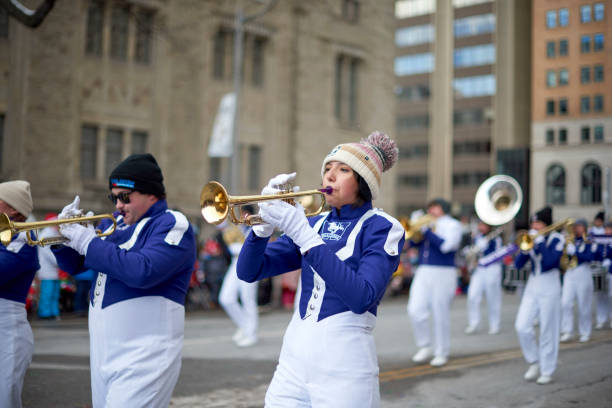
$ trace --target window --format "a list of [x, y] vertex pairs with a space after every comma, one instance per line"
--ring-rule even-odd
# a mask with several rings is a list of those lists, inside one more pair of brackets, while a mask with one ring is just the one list
[[336, 59], [335, 92], [335, 115], [338, 120], [346, 124], [354, 125], [357, 121], [357, 110], [358, 96], [357, 92], [358, 86], [358, 82], [359, 60], [355, 57], [339, 54]]
[[136, 154], [140, 154], [148, 152], [147, 145], [148, 133], [145, 131], [136, 131], [136, 130], [132, 132], [132, 136], [131, 145], [132, 143], [131, 153]]
[[485, 3], [491, 2], [494, 0], [453, 0], [453, 6], [456, 8], [460, 8]]
[[9, 19], [8, 12], [2, 7], [0, 7], [0, 38], [8, 38], [9, 28]]
[[435, 12], [435, 0], [400, 0], [395, 2], [395, 14], [396, 18], [405, 18], [412, 17], [429, 14]]
[[567, 129], [565, 128], [560, 128], [559, 131], [558, 139], [559, 144], [567, 144]]
[[411, 75], [429, 73], [433, 71], [434, 63], [434, 56], [430, 53], [426, 53], [422, 54], [417, 54], [397, 57], [395, 60], [395, 74], [398, 76]]
[[455, 126], [473, 125], [480, 124], [485, 122], [484, 112], [482, 108], [476, 108], [467, 110], [455, 111], [453, 114], [453, 122]]
[[135, 52], [135, 61], [140, 63], [147, 64], [151, 63], [152, 53], [152, 44], [153, 22], [154, 13], [148, 11], [139, 11], [136, 17], [136, 29]]
[[430, 95], [430, 89], [429, 84], [418, 84], [420, 85], [404, 86], [399, 86], [395, 88], [395, 93], [400, 100], [405, 101], [425, 101], [429, 99]]
[[590, 97], [588, 96], [584, 96], [580, 98], [581, 113], [589, 113], [590, 111]]
[[547, 115], [554, 115], [555, 113], [555, 104], [554, 100], [547, 100], [546, 103], [546, 111]]
[[603, 112], [604, 106], [604, 96], [600, 94], [598, 95], [594, 95], [593, 100], [593, 111], [596, 112]]
[[602, 172], [600, 167], [594, 163], [588, 163], [582, 168], [581, 204], [598, 204], [602, 202]]
[[559, 101], [559, 114], [562, 115], [567, 115], [568, 111], [568, 106], [567, 99], [565, 98], [561, 98]]
[[553, 145], [554, 143], [554, 130], [552, 129], [547, 129], [546, 132], [546, 144], [549, 145]]
[[551, 10], [546, 12], [546, 27], [549, 28], [555, 28], [556, 26], [556, 17], [557, 15], [556, 10]]
[[594, 127], [594, 140], [596, 143], [600, 143], [604, 141], [604, 128], [602, 125], [598, 125]]
[[128, 41], [129, 10], [127, 7], [120, 5], [114, 5], [112, 9], [111, 20], [111, 45], [110, 52], [112, 57], [117, 60], [124, 61], [127, 59]]
[[93, 125], [83, 125], [81, 129], [80, 158], [80, 177], [84, 180], [92, 180], [96, 178], [97, 160], [98, 131], [98, 127]]
[[555, 42], [553, 41], [548, 41], [547, 44], [546, 48], [546, 52], [547, 58], [551, 58], [555, 57]]
[[209, 178], [212, 180], [221, 180], [221, 158], [219, 157], [209, 157]]
[[258, 190], [260, 187], [260, 176], [261, 152], [262, 150], [260, 146], [254, 145], [250, 145], [248, 148], [248, 161], [249, 165], [248, 182], [248, 188], [251, 190]]
[[454, 20], [454, 35], [458, 38], [471, 36], [491, 33], [495, 32], [496, 23], [494, 14], [482, 14]]
[[264, 82], [264, 61], [266, 38], [260, 36], [256, 36], [253, 42], [252, 65], [252, 84], [255, 86], [262, 86]]
[[591, 22], [591, 6], [589, 5], [584, 5], [580, 7], [580, 17], [581, 23], [586, 23]]
[[603, 21], [605, 17], [605, 8], [604, 3], [595, 3], [593, 6], [594, 21]]
[[424, 115], [406, 116], [398, 117], [396, 125], [398, 130], [413, 129], [425, 129], [429, 127], [429, 115], [425, 114]]
[[594, 65], [593, 70], [593, 81], [596, 82], [604, 82], [604, 72], [603, 65]]
[[118, 165], [121, 160], [122, 156], [123, 136], [123, 130], [118, 128], [107, 128], [106, 136], [105, 163], [105, 174], [110, 174], [113, 169]]
[[466, 97], [491, 96], [495, 94], [496, 88], [495, 75], [483, 75], [481, 76], [477, 76], [457, 78], [453, 80], [453, 86], [455, 94], [455, 97]]
[[562, 39], [560, 40], [559, 41], [559, 56], [567, 56], [568, 54], [568, 40], [566, 39]]
[[455, 142], [453, 145], [453, 151], [455, 155], [466, 155], [484, 153], [491, 153], [491, 144], [490, 140], [480, 140], [478, 141], [471, 141]]
[[352, 22], [357, 22], [359, 18], [359, 0], [343, 0], [342, 7], [342, 15], [345, 20]]
[[214, 38], [213, 51], [213, 77], [216, 79], [223, 79], [225, 75], [226, 44], [229, 42], [230, 33], [220, 28], [216, 33]]
[[402, 147], [400, 149], [400, 158], [424, 158], [428, 156], [429, 146], [426, 144], [422, 144], [418, 145], [413, 145]]
[[600, 51], [604, 49], [604, 34], [600, 33], [599, 34], [595, 34], [593, 37], [593, 50], [596, 51]]
[[560, 9], [559, 10], [559, 25], [560, 27], [564, 27], [568, 26], [569, 22], [569, 10], [566, 8], [562, 8]]
[[556, 85], [556, 73], [554, 70], [550, 70], [548, 71], [547, 72], [546, 79], [546, 83], [547, 87], [555, 87]]
[[591, 41], [591, 37], [588, 35], [582, 35], [581, 38], [581, 51], [582, 53], [586, 53], [590, 52]]
[[482, 44], [484, 45], [479, 45], [460, 48], [454, 50], [454, 66], [457, 68], [474, 66], [491, 64], [495, 63], [496, 51], [494, 44]]
[[419, 45], [433, 42], [435, 36], [435, 32], [432, 24], [425, 24], [416, 26], [401, 28], [395, 32], [395, 40], [396, 46], [401, 47]]
[[591, 79], [591, 70], [590, 66], [583, 66], [580, 71], [581, 79], [581, 83], [584, 84], [590, 83]]
[[550, 205], [553, 204], [565, 204], [565, 171], [563, 167], [557, 164], [554, 164], [549, 167], [546, 172], [546, 203]]
[[584, 143], [589, 143], [590, 141], [590, 128], [588, 127], [582, 127], [581, 130], [581, 142]]
[[409, 188], [423, 188], [427, 186], [428, 179], [426, 174], [417, 174], [411, 175], [400, 175], [398, 180], [400, 185], [405, 186]]
[[103, 1], [99, 1], [93, 0], [89, 5], [87, 13], [86, 40], [85, 38], [85, 52], [90, 55], [102, 56], [103, 47], [102, 43], [103, 37], [104, 15], [104, 5]]
[[560, 69], [559, 72], [559, 85], [561, 86], [568, 85], [569, 79], [569, 74], [567, 69]]

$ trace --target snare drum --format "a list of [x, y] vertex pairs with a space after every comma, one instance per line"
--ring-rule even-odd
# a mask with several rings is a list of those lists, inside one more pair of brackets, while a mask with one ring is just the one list
[[602, 267], [600, 263], [591, 263], [590, 268], [592, 275], [594, 292], [601, 292], [608, 293], [608, 276], [606, 269]]
[[510, 266], [506, 269], [506, 273], [504, 281], [504, 286], [511, 289], [515, 289], [520, 287], [524, 287], [526, 284], [531, 271], [531, 268], [528, 262], [523, 268], [517, 269], [514, 265]]

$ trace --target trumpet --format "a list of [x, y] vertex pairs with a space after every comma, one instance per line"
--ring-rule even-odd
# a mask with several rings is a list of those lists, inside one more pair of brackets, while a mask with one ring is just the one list
[[293, 204], [293, 199], [299, 197], [321, 195], [321, 203], [319, 207], [310, 212], [306, 213], [306, 217], [317, 215], [321, 213], [326, 204], [325, 195], [332, 192], [330, 187], [322, 189], [310, 190], [299, 192], [285, 192], [273, 195], [230, 196], [225, 188], [219, 183], [215, 181], [211, 181], [204, 186], [201, 192], [200, 199], [201, 214], [208, 223], [215, 224], [219, 224], [229, 217], [230, 221], [235, 224], [243, 224], [251, 226], [265, 223], [259, 215], [251, 215], [241, 218], [235, 214], [236, 207], [265, 201], [276, 200], [283, 200]]
[[0, 241], [5, 246], [9, 245], [15, 235], [25, 231], [28, 245], [33, 246], [42, 246], [56, 244], [68, 241], [68, 239], [62, 236], [52, 237], [36, 240], [33, 239], [31, 233], [34, 230], [41, 229], [50, 226], [56, 226], [69, 223], [86, 223], [106, 219], [111, 219], [113, 223], [112, 228], [104, 233], [98, 230], [96, 231], [97, 237], [104, 237], [112, 234], [116, 227], [116, 220], [112, 214], [106, 214], [91, 216], [80, 216], [67, 219], [29, 222], [15, 222], [11, 221], [7, 214], [2, 213], [0, 216]]
[[568, 217], [566, 220], [560, 221], [542, 229], [535, 234], [531, 235], [526, 231], [519, 233], [516, 240], [516, 245], [523, 251], [529, 251], [533, 248], [535, 239], [540, 236], [543, 236], [551, 232], [562, 228], [571, 226], [574, 222], [574, 219]]
[[425, 226], [429, 225], [435, 221], [435, 217], [429, 214], [425, 214], [418, 218], [413, 221], [403, 218], [400, 221], [405, 230], [405, 239], [408, 240], [418, 241], [422, 240], [422, 235], [420, 229]]

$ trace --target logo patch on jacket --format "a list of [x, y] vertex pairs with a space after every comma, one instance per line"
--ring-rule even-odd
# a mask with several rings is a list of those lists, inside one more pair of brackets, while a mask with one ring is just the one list
[[341, 239], [345, 231], [347, 230], [351, 223], [349, 220], [344, 222], [340, 221], [331, 222], [325, 221], [323, 227], [323, 231], [321, 235], [323, 240], [336, 240], [336, 241]]

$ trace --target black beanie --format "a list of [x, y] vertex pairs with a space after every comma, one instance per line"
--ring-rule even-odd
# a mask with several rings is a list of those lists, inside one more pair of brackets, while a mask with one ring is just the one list
[[530, 222], [539, 221], [543, 222], [547, 225], [551, 225], [552, 223], [552, 208], [548, 206], [543, 208], [538, 211], [531, 217]]
[[132, 154], [119, 164], [111, 173], [109, 179], [109, 188], [127, 188], [147, 194], [151, 194], [160, 198], [165, 195], [165, 191], [162, 172], [155, 159], [152, 155], [148, 154]]
[[442, 198], [436, 198], [431, 200], [431, 201], [427, 203], [426, 208], [428, 209], [432, 206], [436, 205], [440, 206], [443, 211], [445, 214], [449, 214], [451, 209], [451, 206], [449, 202]]
[[594, 218], [596, 220], [598, 219], [604, 221], [605, 217], [604, 211], [599, 211], [601, 212], [598, 212]]

